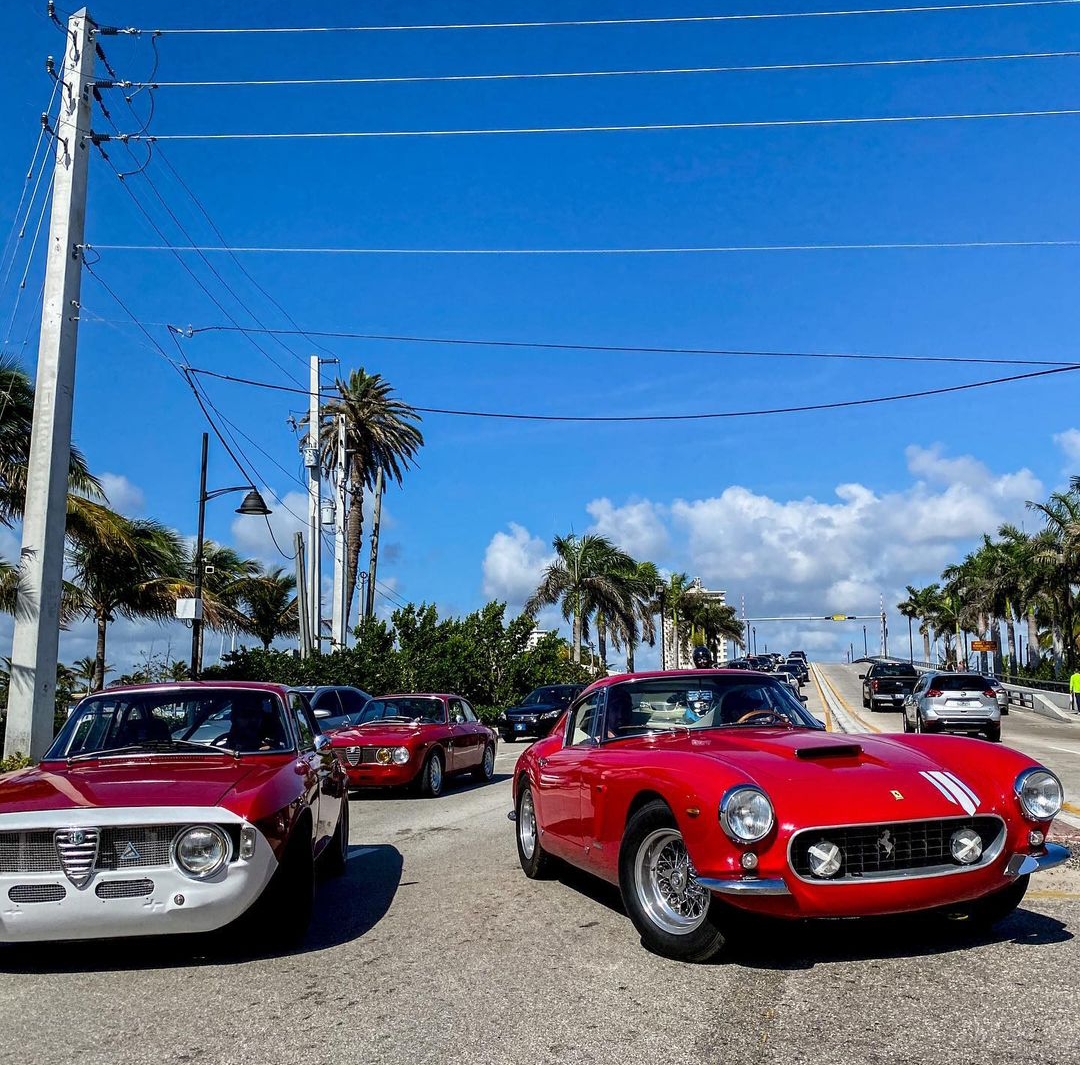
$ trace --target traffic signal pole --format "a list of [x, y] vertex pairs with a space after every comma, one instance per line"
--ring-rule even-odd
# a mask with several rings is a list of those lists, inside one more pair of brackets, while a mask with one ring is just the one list
[[5, 755], [21, 753], [36, 759], [46, 751], [53, 735], [71, 442], [71, 433], [91, 125], [91, 81], [93, 74], [96, 27], [85, 8], [70, 16], [62, 69], [61, 106], [55, 133], [55, 156], [47, 258], [19, 569], [19, 600], [12, 647]]

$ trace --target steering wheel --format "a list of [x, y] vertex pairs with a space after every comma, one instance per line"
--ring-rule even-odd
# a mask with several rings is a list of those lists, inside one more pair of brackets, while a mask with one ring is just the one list
[[781, 716], [771, 709], [756, 709], [745, 714], [736, 720], [735, 724], [740, 724], [747, 723], [756, 719], [763, 719], [762, 723], [782, 720]]

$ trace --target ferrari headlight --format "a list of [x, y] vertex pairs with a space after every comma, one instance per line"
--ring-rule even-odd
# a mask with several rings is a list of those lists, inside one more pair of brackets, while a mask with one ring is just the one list
[[739, 786], [728, 791], [720, 802], [719, 817], [722, 828], [731, 839], [740, 843], [754, 843], [764, 838], [772, 829], [775, 819], [771, 802], [761, 789], [751, 786]]
[[1060, 812], [1063, 802], [1063, 791], [1061, 783], [1055, 775], [1047, 770], [1039, 768], [1026, 770], [1017, 778], [1014, 789], [1024, 813], [1031, 819], [1042, 821], [1053, 819]]
[[400, 765], [404, 765], [408, 762], [410, 755], [409, 748], [400, 746], [393, 749], [392, 757], [395, 764]]
[[228, 840], [222, 832], [215, 827], [202, 825], [186, 829], [177, 839], [174, 850], [175, 860], [182, 871], [187, 875], [197, 879], [205, 879], [217, 873], [227, 862], [230, 848]]

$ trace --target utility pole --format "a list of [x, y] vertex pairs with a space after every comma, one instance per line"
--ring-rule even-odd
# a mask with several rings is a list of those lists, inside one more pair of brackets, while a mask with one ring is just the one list
[[381, 516], [381, 504], [384, 487], [384, 469], [380, 466], [377, 471], [374, 492], [369, 574], [366, 596], [366, 618], [374, 617], [374, 607], [379, 539]]
[[332, 647], [347, 647], [346, 600], [346, 538], [347, 489], [346, 478], [347, 457], [346, 452], [346, 422], [344, 414], [338, 414], [337, 419], [337, 450], [335, 468], [335, 503], [334, 563], [332, 618]]
[[300, 658], [308, 658], [311, 652], [310, 621], [307, 600], [307, 596], [304, 537], [302, 532], [296, 532], [294, 539], [294, 546], [299, 644]]
[[90, 85], [93, 74], [96, 27], [84, 7], [69, 18], [62, 72], [61, 108], [57, 122], [50, 225], [20, 559], [20, 610], [16, 617], [12, 649], [5, 755], [22, 752], [35, 760], [43, 754], [53, 737], [63, 564], [64, 560], [75, 368], [91, 123]]
[[307, 599], [309, 618], [309, 630], [311, 646], [314, 650], [320, 650], [321, 622], [321, 465], [320, 461], [321, 383], [321, 363], [318, 355], [310, 355], [310, 368], [308, 436], [304, 451], [304, 461], [308, 474], [309, 520], [307, 550]]

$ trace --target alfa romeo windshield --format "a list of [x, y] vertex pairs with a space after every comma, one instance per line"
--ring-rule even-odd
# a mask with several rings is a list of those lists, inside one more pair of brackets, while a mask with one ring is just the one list
[[53, 742], [45, 760], [72, 759], [122, 753], [263, 753], [294, 749], [281, 702], [273, 693], [255, 690], [201, 688], [188, 690], [102, 693], [84, 699]]
[[358, 722], [360, 726], [385, 722], [445, 723], [446, 718], [444, 705], [440, 699], [428, 697], [394, 697], [383, 699], [373, 699], [365, 707]]

